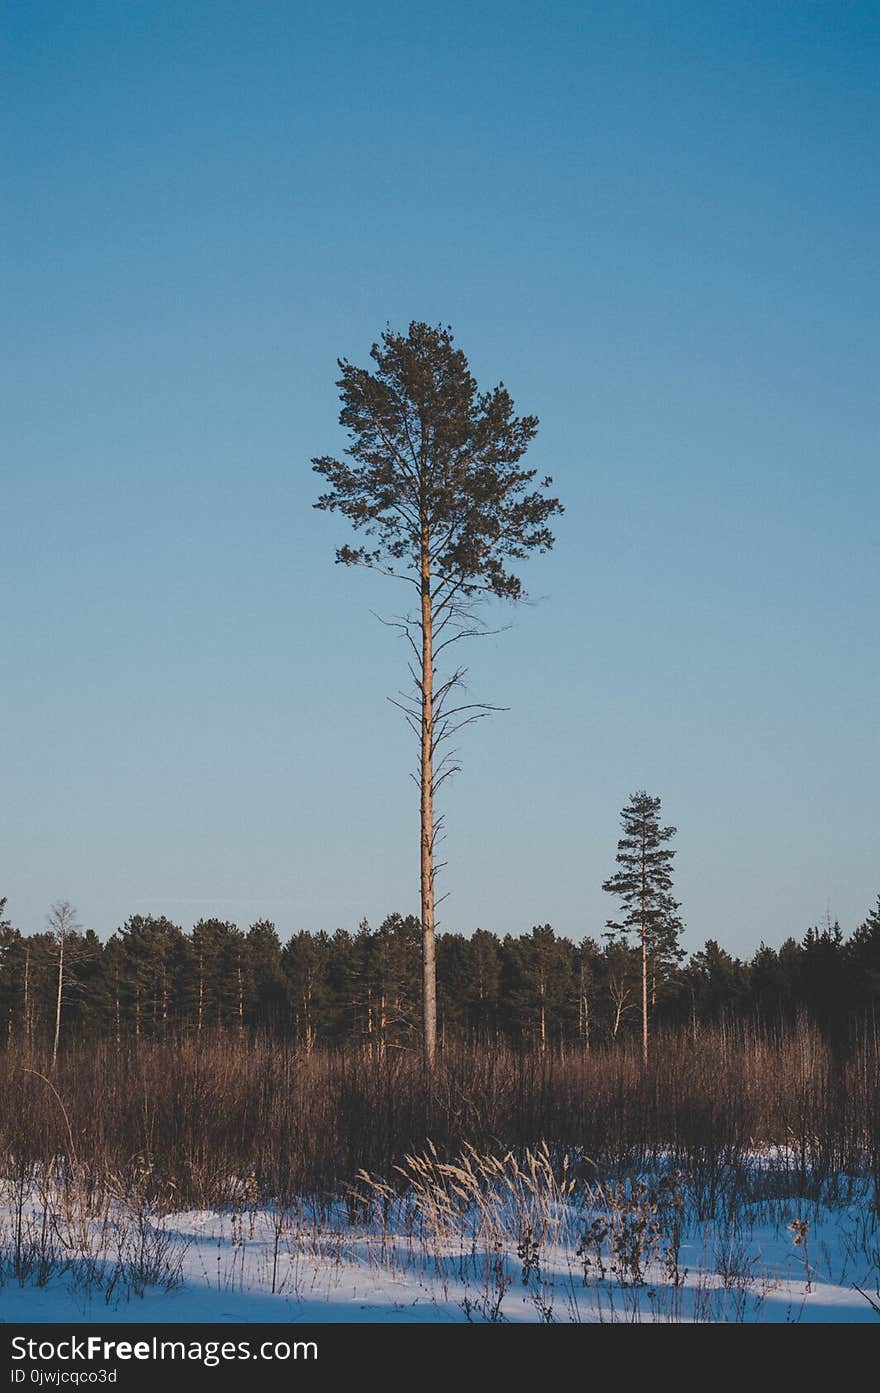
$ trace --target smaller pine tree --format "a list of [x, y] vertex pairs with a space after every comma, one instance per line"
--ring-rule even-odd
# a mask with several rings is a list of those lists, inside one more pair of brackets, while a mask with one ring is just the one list
[[606, 921], [611, 934], [624, 938], [631, 934], [637, 935], [641, 946], [642, 972], [642, 1043], [644, 1064], [648, 1062], [649, 976], [652, 982], [651, 997], [655, 995], [658, 976], [684, 954], [678, 943], [683, 924], [677, 913], [681, 905], [672, 897], [672, 859], [676, 852], [665, 845], [676, 833], [676, 827], [660, 827], [660, 799], [639, 791], [632, 795], [621, 815], [623, 835], [618, 842], [616, 861], [620, 869], [603, 884], [603, 890], [621, 899], [624, 913], [619, 921]]

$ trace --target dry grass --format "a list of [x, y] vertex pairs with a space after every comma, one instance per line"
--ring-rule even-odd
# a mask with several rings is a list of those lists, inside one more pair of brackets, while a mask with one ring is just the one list
[[696, 1041], [684, 1032], [656, 1038], [651, 1066], [643, 1070], [636, 1045], [584, 1053], [519, 1054], [504, 1047], [451, 1048], [442, 1055], [432, 1087], [426, 1090], [418, 1056], [403, 1053], [378, 1059], [356, 1050], [308, 1053], [276, 1042], [229, 1035], [203, 1042], [143, 1043], [138, 1047], [72, 1047], [50, 1077], [46, 1059], [29, 1057], [17, 1045], [0, 1052], [0, 1173], [14, 1177], [16, 1165], [33, 1165], [57, 1178], [76, 1171], [78, 1191], [140, 1194], [159, 1207], [234, 1205], [243, 1183], [262, 1201], [292, 1202], [306, 1194], [331, 1201], [361, 1172], [382, 1176], [401, 1188], [418, 1181], [416, 1164], [451, 1165], [461, 1153], [515, 1157], [518, 1166], [540, 1165], [535, 1142], [543, 1138], [555, 1177], [564, 1152], [577, 1179], [618, 1176], [662, 1161], [698, 1178], [711, 1206], [714, 1190], [758, 1148], [776, 1147], [803, 1193], [837, 1175], [869, 1172], [880, 1178], [880, 1049], [869, 1037], [837, 1056], [812, 1027], [803, 1026], [781, 1038], [749, 1031], [704, 1032]]

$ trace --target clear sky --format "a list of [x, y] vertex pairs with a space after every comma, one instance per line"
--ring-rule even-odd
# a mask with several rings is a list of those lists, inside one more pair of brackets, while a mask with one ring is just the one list
[[834, 916], [850, 932], [880, 893], [878, 334], [880, 5], [829, 0], [399, 3], [5, 1], [2, 11], [2, 253], [0, 891], [22, 930], [41, 930], [49, 903], [65, 896], [103, 937], [133, 912], [275, 920], [280, 933], [344, 926], [418, 908], [418, 814], [412, 738], [387, 698], [404, 681], [403, 647], [371, 614], [398, 609], [394, 583], [332, 563], [345, 524], [310, 507], [320, 488], [309, 458], [341, 450], [335, 358], [364, 362], [383, 326], [449, 322], [483, 386], [502, 381], [542, 426], [528, 457], [566, 504], [553, 553], [523, 568], [530, 604], [489, 616], [512, 629], [470, 647], [472, 695], [511, 708], [464, 733], [462, 772], [447, 791], [443, 927], [519, 933], [542, 921], [575, 938], [603, 930], [621, 807], [636, 788], [658, 796], [677, 833], [676, 885], [691, 949], [713, 936], [740, 954]]

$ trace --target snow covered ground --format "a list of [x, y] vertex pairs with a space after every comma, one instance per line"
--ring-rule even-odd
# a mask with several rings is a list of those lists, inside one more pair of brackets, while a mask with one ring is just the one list
[[157, 1211], [106, 1196], [85, 1205], [74, 1188], [4, 1185], [0, 1210], [0, 1248], [3, 1252], [0, 1318], [9, 1323], [54, 1321], [185, 1322], [569, 1322], [573, 1321], [876, 1322], [880, 1317], [880, 1225], [867, 1179], [816, 1185], [807, 1199], [802, 1180], [757, 1158], [750, 1176], [723, 1177], [714, 1190], [676, 1172], [602, 1184], [571, 1178], [541, 1158], [490, 1160], [472, 1154], [451, 1167], [432, 1157], [415, 1160], [397, 1188], [361, 1179], [362, 1204], [298, 1202], [279, 1212], [242, 1201], [227, 1211]]

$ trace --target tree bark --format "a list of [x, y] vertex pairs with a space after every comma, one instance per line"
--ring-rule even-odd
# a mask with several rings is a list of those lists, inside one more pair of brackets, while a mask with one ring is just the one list
[[589, 1001], [587, 991], [586, 970], [582, 956], [579, 967], [579, 1033], [582, 1039], [585, 1050], [590, 1051], [590, 1030]]
[[31, 1035], [31, 1011], [29, 991], [29, 970], [30, 948], [28, 947], [25, 954], [24, 991], [24, 1031], [25, 1041], [30, 1045]]
[[55, 1070], [59, 1045], [62, 1002], [65, 934], [63, 925], [59, 928], [59, 958], [55, 1026], [52, 1060], [52, 1069]]
[[647, 919], [647, 849], [645, 832], [643, 825], [641, 836], [641, 866], [642, 886], [641, 907], [642, 911], [641, 926], [642, 968], [642, 1043], [643, 1065], [647, 1068], [648, 1060], [648, 997], [647, 982], [648, 978], [647, 949], [648, 924]]
[[423, 1023], [424, 1061], [426, 1072], [430, 1075], [434, 1069], [436, 1053], [436, 966], [435, 939], [433, 771], [434, 720], [433, 701], [433, 619], [431, 589], [429, 534], [427, 524], [423, 522], [421, 550], [421, 632], [422, 636], [421, 677], [420, 824], [420, 873], [423, 973]]
[[642, 1044], [643, 1064], [647, 1067], [648, 1059], [648, 1028], [647, 951], [646, 934], [643, 929], [642, 938]]
[[203, 955], [200, 953], [199, 960], [198, 1004], [197, 1027], [197, 1036], [201, 1039], [203, 1020], [204, 992], [204, 962]]

